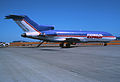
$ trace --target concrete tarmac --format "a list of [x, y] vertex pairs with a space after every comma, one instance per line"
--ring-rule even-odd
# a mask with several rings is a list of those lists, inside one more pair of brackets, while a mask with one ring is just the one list
[[120, 82], [120, 46], [81, 46], [83, 47], [68, 48], [50, 47], [30, 48], [19, 48], [0, 48], [0, 82]]

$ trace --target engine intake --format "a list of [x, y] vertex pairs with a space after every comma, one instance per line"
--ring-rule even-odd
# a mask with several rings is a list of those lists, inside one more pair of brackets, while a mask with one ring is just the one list
[[23, 37], [32, 37], [39, 36], [41, 34], [37, 32], [27, 32], [20, 35]]
[[20, 35], [23, 37], [27, 37], [26, 34], [27, 33], [24, 33]]

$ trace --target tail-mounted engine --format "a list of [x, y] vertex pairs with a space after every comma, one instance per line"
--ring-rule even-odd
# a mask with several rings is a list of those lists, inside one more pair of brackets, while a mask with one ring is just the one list
[[20, 35], [23, 37], [32, 37], [39, 36], [41, 34], [37, 32], [27, 32]]

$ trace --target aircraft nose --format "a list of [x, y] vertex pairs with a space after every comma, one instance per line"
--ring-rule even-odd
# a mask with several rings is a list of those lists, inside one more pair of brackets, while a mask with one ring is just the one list
[[116, 38], [118, 37], [114, 37], [114, 40], [118, 39]]

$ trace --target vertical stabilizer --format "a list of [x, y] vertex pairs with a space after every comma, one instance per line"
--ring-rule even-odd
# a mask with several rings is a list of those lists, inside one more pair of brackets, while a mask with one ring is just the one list
[[54, 30], [54, 26], [52, 25], [39, 25], [35, 22], [25, 15], [8, 15], [10, 16], [5, 16], [6, 18], [4, 19], [12, 19], [24, 30], [22, 31], [29, 32], [39, 32], [40, 34], [40, 31], [53, 30]]
[[29, 32], [39, 32], [38, 27], [39, 29], [39, 25], [38, 24], [34, 22], [26, 16], [24, 15], [10, 15], [5, 17], [7, 18], [5, 19], [12, 19], [24, 30], [22, 31]]

